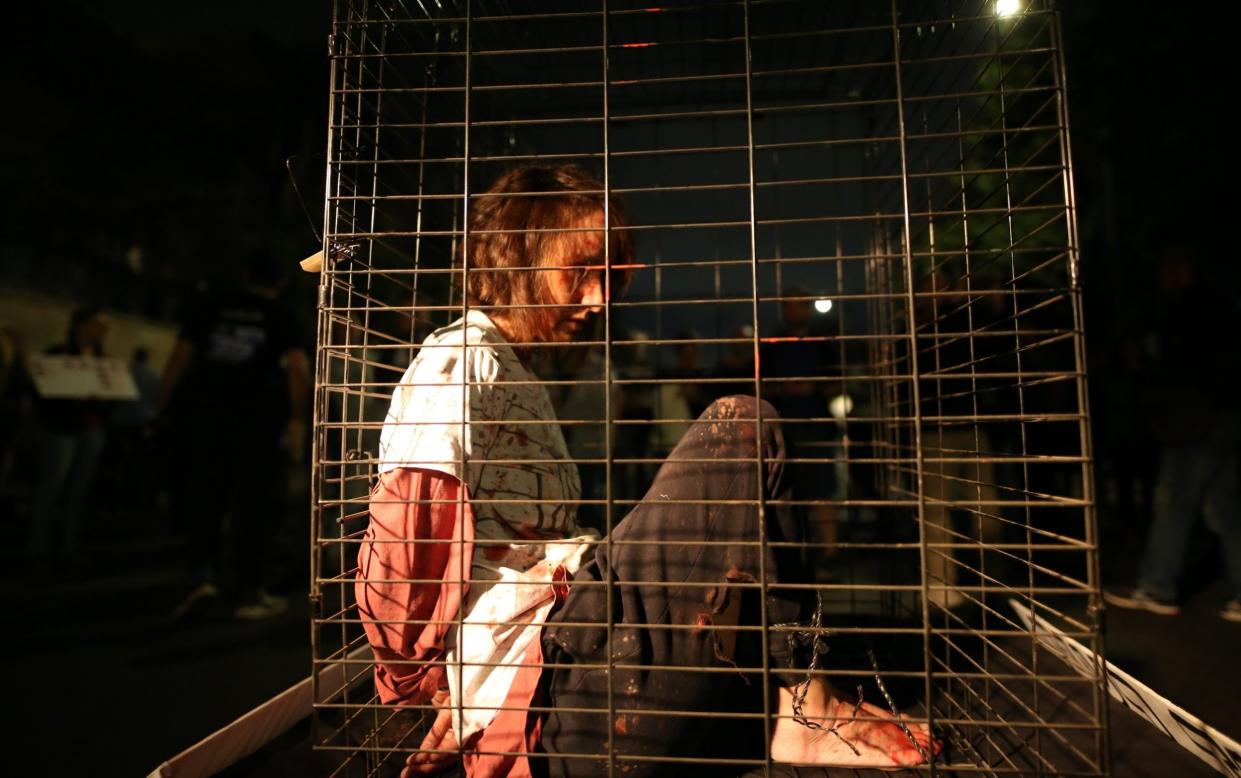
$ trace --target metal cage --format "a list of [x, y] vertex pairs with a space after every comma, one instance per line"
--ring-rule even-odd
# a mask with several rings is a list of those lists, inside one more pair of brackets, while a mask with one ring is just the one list
[[[811, 587], [821, 598], [822, 671], [843, 687], [928, 724], [947, 745], [938, 760], [913, 770], [943, 774], [1102, 775], [1108, 773], [1093, 486], [1069, 128], [1058, 17], [1051, 2], [725, 0], [654, 7], [622, 0], [336, 0], [332, 29], [327, 191], [316, 361], [312, 637], [317, 674], [315, 744], [325, 775], [394, 775], [420, 740], [428, 707], [380, 705], [352, 590], [387, 401], [425, 334], [462, 314], [458, 277], [467, 203], [503, 171], [522, 161], [572, 161], [590, 169], [631, 212], [638, 269], [626, 294], [609, 301], [596, 339], [537, 361], [583, 477], [580, 516], [606, 534], [637, 503], [668, 448], [690, 421], [689, 402], [738, 391], [776, 400], [808, 485], [786, 502], [807, 518]], [[1061, 663], [1011, 603], [1030, 609], [1096, 653], [1090, 673]], [[760, 752], [735, 772], [783, 770]]]

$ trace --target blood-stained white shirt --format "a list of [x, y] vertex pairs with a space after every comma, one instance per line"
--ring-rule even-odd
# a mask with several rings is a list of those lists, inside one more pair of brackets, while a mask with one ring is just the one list
[[[570, 576], [597, 535], [583, 531], [576, 523], [576, 505], [582, 491], [577, 466], [572, 462], [545, 387], [514, 353], [490, 319], [480, 311], [469, 311], [466, 317], [429, 335], [395, 390], [380, 438], [380, 473], [403, 467], [440, 471], [466, 485], [475, 523], [475, 548], [461, 631], [450, 630], [447, 641], [448, 678], [454, 709], [454, 725], [461, 742], [490, 723], [512, 685], [520, 659], [538, 634], [554, 602], [552, 582], [558, 568]], [[456, 716], [457, 704], [465, 706], [463, 717]]]

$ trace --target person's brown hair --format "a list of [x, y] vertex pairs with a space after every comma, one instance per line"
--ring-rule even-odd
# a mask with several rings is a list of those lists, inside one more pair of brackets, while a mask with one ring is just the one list
[[555, 326], [558, 308], [536, 307], [550, 300], [548, 273], [536, 269], [553, 267], [565, 243], [584, 233], [567, 231], [584, 226], [585, 221], [608, 206], [611, 244], [609, 254], [611, 295], [619, 294], [629, 282], [633, 252], [627, 213], [615, 197], [606, 200], [603, 184], [579, 167], [569, 164], [555, 166], [530, 164], [515, 168], [502, 175], [484, 194], [470, 200], [469, 235], [464, 248], [466, 258], [465, 291], [470, 305], [486, 306], [488, 314], [501, 319], [507, 336], [514, 342], [529, 343], [544, 340]]

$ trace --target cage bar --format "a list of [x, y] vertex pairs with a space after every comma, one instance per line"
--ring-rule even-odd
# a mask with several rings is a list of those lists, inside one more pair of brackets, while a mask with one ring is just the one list
[[[584, 488], [571, 507], [612, 548], [611, 530], [642, 500], [658, 466], [707, 401], [738, 392], [773, 401], [800, 482], [788, 496], [752, 503], [758, 512], [794, 511], [810, 530], [802, 541], [772, 544], [805, 554], [811, 575], [778, 587], [816, 595], [823, 605], [817, 627], [770, 624], [766, 614], [737, 633], [815, 632], [828, 649], [813, 671], [930, 727], [946, 746], [934, 762], [909, 769], [934, 774], [1105, 776], [1108, 765], [1091, 449], [1063, 54], [1054, 3], [1032, 0], [1006, 16], [992, 2], [737, 0], [657, 7], [621, 0], [523, 2], [516, 0], [335, 0], [332, 30], [327, 188], [316, 363], [312, 552], [313, 652], [316, 669], [338, 662], [366, 641], [353, 592], [389, 399], [426, 336], [474, 307], [460, 294], [468, 211], [497, 176], [520, 163], [577, 163], [627, 206], [636, 253], [631, 288], [608, 302], [598, 329], [571, 343], [519, 343], [552, 401]], [[371, 660], [346, 661], [346, 684], [316, 690], [315, 745], [328, 776], [395, 775], [420, 743], [433, 707], [383, 704], [370, 684]], [[1061, 664], [1016, 617], [1010, 599], [1061, 626], [1101, 659], [1087, 678]], [[771, 751], [686, 758], [621, 753], [609, 726], [603, 765], [654, 760], [681, 770], [688, 761], [772, 774]], [[756, 709], [719, 711], [701, 718], [751, 721], [770, 737], [776, 713], [767, 702]], [[766, 690], [775, 676], [765, 652], [757, 665], [687, 671], [747, 675]], [[609, 674], [652, 667], [609, 660], [598, 668]], [[632, 712], [609, 694], [606, 720]], [[737, 590], [770, 588], [762, 574]], [[673, 706], [649, 715], [685, 715]]]

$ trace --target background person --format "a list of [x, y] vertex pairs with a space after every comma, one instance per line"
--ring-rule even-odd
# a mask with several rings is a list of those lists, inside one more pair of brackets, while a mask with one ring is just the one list
[[[247, 263], [245, 289], [206, 301], [185, 320], [163, 376], [161, 406], [165, 411], [172, 459], [172, 506], [189, 533], [191, 558], [201, 582], [174, 611], [174, 617], [184, 618], [203, 604], [224, 594], [235, 605], [234, 616], [243, 619], [263, 619], [283, 613], [288, 602], [269, 591], [280, 562], [272, 556], [273, 542], [283, 520], [283, 498], [287, 488], [285, 457], [300, 457], [305, 440], [305, 416], [311, 386], [308, 356], [296, 339], [291, 315], [279, 301], [284, 282], [283, 269], [257, 253]], [[227, 532], [227, 516], [232, 516], [233, 531]]]
[[[56, 558], [69, 561], [80, 561], [82, 523], [99, 458], [107, 439], [107, 424], [113, 403], [99, 400], [37, 398], [34, 408], [36, 420], [37, 480], [30, 507], [30, 528], [25, 555], [29, 561], [44, 562]], [[85, 305], [72, 312], [66, 341], [47, 350], [48, 355], [101, 357], [108, 324], [101, 310]]]

